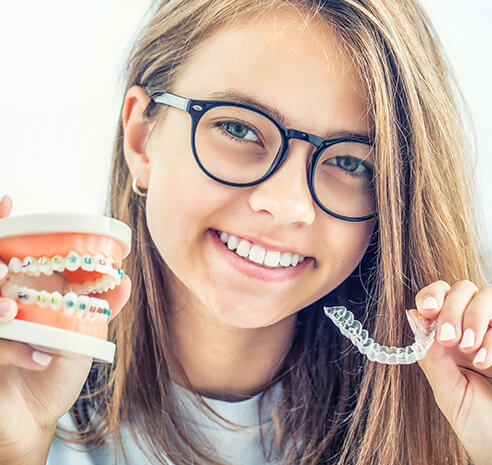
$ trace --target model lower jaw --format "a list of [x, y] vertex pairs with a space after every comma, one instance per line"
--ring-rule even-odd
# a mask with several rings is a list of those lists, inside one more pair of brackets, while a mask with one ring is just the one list
[[9, 261], [9, 278], [0, 289], [1, 295], [17, 300], [19, 304], [17, 319], [60, 328], [103, 339], [107, 339], [108, 325], [111, 314], [108, 301], [94, 297], [119, 285], [124, 275], [123, 271], [115, 265], [112, 257], [105, 258], [102, 254], [86, 254], [81, 256], [72, 251], [65, 256], [58, 254], [51, 257], [45, 256], [38, 259], [32, 256], [22, 257], [11, 257]]

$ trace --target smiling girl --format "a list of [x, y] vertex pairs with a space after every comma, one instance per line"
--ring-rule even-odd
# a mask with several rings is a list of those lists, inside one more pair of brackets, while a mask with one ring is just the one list
[[[118, 349], [115, 364], [106, 366], [76, 357], [46, 356], [47, 367], [33, 361], [27, 345], [0, 340], [0, 464], [29, 463], [48, 465], [129, 463], [261, 465], [369, 464], [489, 464], [492, 456], [492, 293], [476, 220], [470, 156], [458, 112], [457, 93], [428, 18], [414, 0], [336, 0], [328, 1], [178, 0], [160, 2], [132, 52], [113, 157], [109, 214], [133, 227], [133, 252], [123, 264], [133, 283], [126, 276], [120, 290], [107, 298], [116, 310], [124, 307], [109, 329]], [[323, 305], [342, 304], [352, 311], [379, 344], [405, 346], [413, 341], [417, 315], [437, 325], [436, 340], [419, 365], [391, 366], [367, 361], [324, 316]], [[0, 205], [0, 216], [8, 216], [12, 204], [7, 197]], [[58, 423], [61, 438], [52, 439]], [[8, 414], [20, 419], [12, 427]]]

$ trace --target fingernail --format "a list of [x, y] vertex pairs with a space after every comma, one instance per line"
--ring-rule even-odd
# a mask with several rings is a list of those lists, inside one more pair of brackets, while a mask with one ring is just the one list
[[437, 300], [433, 297], [431, 297], [429, 296], [424, 299], [421, 306], [422, 309], [434, 309], [438, 308], [438, 304]]
[[8, 267], [9, 266], [4, 265], [6, 264], [0, 263], [0, 280], [2, 280], [7, 274], [9, 270]]
[[477, 354], [473, 361], [473, 363], [477, 363], [484, 362], [487, 354], [487, 352], [485, 348], [481, 348]]
[[7, 317], [14, 316], [17, 310], [15, 302], [11, 300], [4, 299], [0, 299], [0, 317]]
[[410, 326], [414, 334], [416, 333], [416, 325], [414, 321], [412, 319], [408, 311], [406, 310], [405, 309], [405, 313]]
[[32, 357], [35, 362], [43, 366], [47, 366], [51, 361], [53, 357], [45, 353], [37, 351], [32, 352]]
[[439, 336], [439, 340], [442, 342], [448, 341], [454, 339], [456, 336], [456, 331], [453, 325], [449, 323], [446, 322], [441, 326]]
[[469, 328], [464, 332], [464, 333], [460, 346], [460, 348], [472, 348], [475, 342], [475, 334], [473, 330]]

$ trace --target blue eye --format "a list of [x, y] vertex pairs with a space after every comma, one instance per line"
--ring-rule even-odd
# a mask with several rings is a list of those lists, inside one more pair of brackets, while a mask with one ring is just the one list
[[238, 141], [244, 141], [259, 142], [260, 140], [258, 136], [255, 131], [248, 126], [238, 121], [228, 121], [217, 124], [224, 129], [226, 134], [234, 140]]
[[372, 178], [372, 169], [368, 167], [366, 163], [362, 160], [358, 158], [350, 156], [336, 156], [325, 160], [323, 163], [326, 164], [335, 166], [341, 169], [346, 174], [358, 178], [366, 177]]

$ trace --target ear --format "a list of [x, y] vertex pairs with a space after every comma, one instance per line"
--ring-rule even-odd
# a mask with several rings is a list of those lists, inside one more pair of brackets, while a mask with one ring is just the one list
[[148, 188], [150, 173], [150, 164], [149, 159], [145, 151], [145, 147], [150, 131], [150, 123], [145, 119], [143, 115], [149, 103], [150, 99], [145, 92], [140, 86], [132, 86], [126, 93], [123, 110], [122, 119], [124, 134], [124, 141], [123, 146], [125, 159], [127, 163], [131, 174], [133, 178], [138, 177], [138, 187], [146, 189]]

